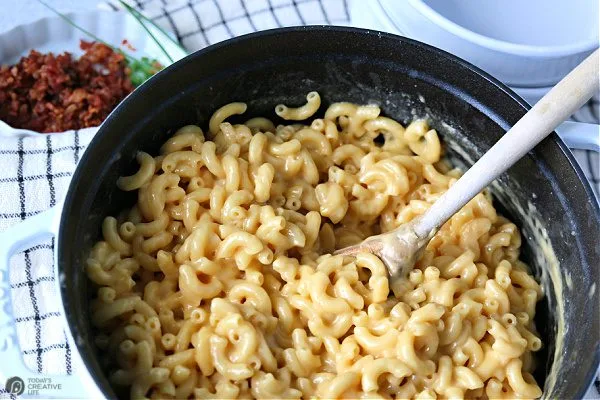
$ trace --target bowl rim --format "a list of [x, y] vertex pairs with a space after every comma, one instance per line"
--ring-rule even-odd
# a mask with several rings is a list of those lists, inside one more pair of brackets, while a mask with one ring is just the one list
[[[548, 58], [556, 58], [574, 56], [578, 54], [590, 51], [598, 47], [598, 36], [588, 41], [574, 43], [568, 45], [546, 46], [539, 46], [516, 43], [493, 38], [477, 33], [458, 24], [452, 21], [441, 14], [428, 5], [422, 0], [409, 0], [406, 2], [422, 15], [441, 28], [454, 35], [464, 40], [479, 46], [500, 52], [525, 57]], [[390, 16], [390, 8], [387, 0], [377, 0], [389, 19]], [[389, 20], [397, 27], [392, 18]], [[401, 2], [393, 4], [401, 4]]]

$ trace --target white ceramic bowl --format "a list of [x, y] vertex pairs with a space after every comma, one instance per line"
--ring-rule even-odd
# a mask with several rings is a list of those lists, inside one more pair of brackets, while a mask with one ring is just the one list
[[469, 61], [509, 85], [524, 88], [535, 88], [552, 86], [556, 83], [599, 45], [598, 23], [599, 7], [598, 0], [486, 0], [482, 2], [467, 2], [463, 0], [354, 0], [351, 9], [352, 25], [405, 35], [443, 49]]

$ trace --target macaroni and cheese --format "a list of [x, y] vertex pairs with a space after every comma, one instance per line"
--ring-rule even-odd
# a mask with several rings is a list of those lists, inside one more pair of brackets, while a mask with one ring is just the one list
[[[519, 257], [521, 238], [516, 225], [496, 213], [489, 193], [480, 193], [446, 223], [433, 238], [407, 279], [390, 283], [384, 265], [376, 256], [364, 253], [354, 257], [334, 256], [330, 253], [372, 235], [388, 231], [423, 213], [461, 174], [444, 160], [438, 134], [422, 119], [405, 126], [380, 114], [379, 106], [336, 103], [311, 122], [276, 126], [267, 118], [252, 118], [244, 124], [229, 124], [228, 117], [246, 112], [246, 103], [231, 103], [217, 110], [210, 119], [208, 136], [198, 125], [183, 126], [162, 147], [159, 156], [138, 152], [139, 171], [116, 181], [120, 190], [137, 191], [137, 204], [114, 217], [106, 217], [102, 226], [103, 238], [92, 249], [85, 268], [97, 291], [92, 302], [92, 321], [98, 332], [95, 340], [102, 353], [112, 384], [129, 387], [131, 398], [422, 398], [537, 398], [542, 393], [531, 374], [536, 365], [533, 354], [543, 346], [534, 326], [535, 307], [543, 292]], [[318, 92], [310, 92], [304, 107], [275, 106], [280, 118], [298, 121], [313, 117], [322, 103]]]

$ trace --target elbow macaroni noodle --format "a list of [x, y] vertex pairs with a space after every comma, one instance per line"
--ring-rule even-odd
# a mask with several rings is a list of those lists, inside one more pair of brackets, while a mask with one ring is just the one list
[[[164, 144], [158, 157], [138, 152], [139, 170], [131, 176], [119, 178], [117, 185], [125, 191], [137, 190], [138, 204], [117, 218], [107, 217], [102, 226], [103, 239], [92, 248], [85, 267], [98, 292], [92, 302], [92, 322], [97, 329], [96, 345], [102, 350], [112, 384], [128, 387], [132, 398], [537, 398], [542, 393], [531, 374], [535, 366], [533, 353], [543, 346], [534, 326], [535, 306], [543, 292], [519, 257], [521, 239], [515, 224], [496, 214], [488, 192], [480, 193], [442, 227], [405, 281], [389, 282], [384, 264], [374, 255], [361, 254], [356, 257], [331, 256], [331, 251], [396, 227], [423, 213], [461, 174], [444, 160], [438, 134], [422, 119], [405, 126], [380, 114], [379, 107], [340, 103], [329, 106], [323, 119], [314, 119], [310, 125], [276, 126], [267, 118], [253, 118], [244, 125], [232, 125], [224, 120], [247, 109], [245, 103], [231, 103], [217, 110], [210, 120], [210, 142], [198, 126], [185, 126]], [[311, 91], [304, 106], [292, 109], [279, 104], [275, 112], [284, 119], [303, 120], [312, 117], [320, 106], [319, 94]]]

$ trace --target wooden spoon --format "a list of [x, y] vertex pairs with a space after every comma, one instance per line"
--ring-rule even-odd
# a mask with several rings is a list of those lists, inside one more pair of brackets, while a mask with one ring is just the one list
[[404, 277], [412, 269], [417, 258], [430, 240], [445, 222], [491, 182], [515, 163], [577, 110], [599, 90], [600, 83], [599, 64], [599, 50], [596, 50], [553, 88], [534, 106], [484, 155], [422, 215], [392, 231], [368, 238], [356, 245], [337, 250], [334, 254], [353, 255], [363, 251], [377, 255], [385, 263], [391, 279]]

